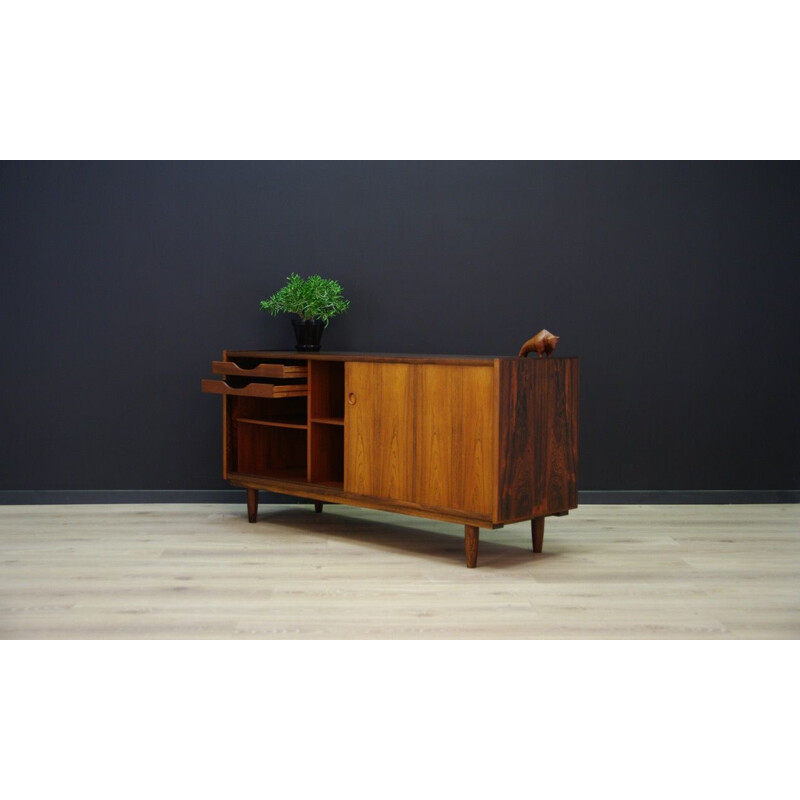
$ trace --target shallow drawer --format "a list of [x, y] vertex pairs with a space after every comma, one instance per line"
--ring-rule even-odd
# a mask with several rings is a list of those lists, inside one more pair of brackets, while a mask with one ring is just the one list
[[277, 363], [259, 364], [248, 370], [231, 361], [213, 361], [212, 366], [212, 372], [216, 374], [229, 375], [244, 377], [259, 377], [282, 378], [287, 379], [308, 377], [308, 368], [304, 365], [290, 365]]
[[233, 387], [222, 381], [203, 379], [201, 383], [203, 392], [227, 395], [272, 398], [308, 396], [308, 384], [286, 384], [252, 383], [242, 387]]

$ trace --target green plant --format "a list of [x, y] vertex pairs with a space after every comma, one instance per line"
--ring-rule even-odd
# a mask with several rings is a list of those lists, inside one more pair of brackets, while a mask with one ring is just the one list
[[304, 280], [298, 273], [292, 273], [287, 279], [287, 284], [267, 299], [260, 302], [260, 308], [274, 316], [280, 313], [295, 313], [303, 320], [322, 320], [326, 326], [331, 318], [347, 311], [350, 301], [343, 298], [341, 285], [335, 280], [322, 278], [318, 275], [313, 275]]

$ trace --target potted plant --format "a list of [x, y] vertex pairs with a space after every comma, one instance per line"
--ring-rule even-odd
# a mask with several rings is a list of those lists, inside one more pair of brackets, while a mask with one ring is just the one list
[[350, 302], [342, 297], [342, 287], [337, 281], [313, 275], [304, 280], [298, 273], [292, 273], [287, 279], [287, 284], [267, 299], [260, 302], [260, 308], [274, 316], [280, 313], [295, 313], [299, 319], [292, 319], [296, 338], [296, 350], [301, 351], [319, 351], [322, 333], [331, 318], [347, 311]]

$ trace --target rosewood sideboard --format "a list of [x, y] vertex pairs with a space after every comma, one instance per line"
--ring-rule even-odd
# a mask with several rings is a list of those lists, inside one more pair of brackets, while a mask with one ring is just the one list
[[259, 489], [310, 499], [319, 513], [326, 502], [379, 509], [464, 524], [467, 567], [476, 566], [479, 528], [494, 529], [507, 524], [531, 519], [533, 552], [542, 552], [545, 516], [560, 516], [577, 507], [579, 360], [575, 358], [507, 358], [387, 355], [351, 353], [304, 353], [276, 351], [227, 351], [211, 366], [218, 379], [202, 380], [202, 391], [223, 395], [223, 476], [233, 485], [247, 489], [248, 520], [256, 522]]

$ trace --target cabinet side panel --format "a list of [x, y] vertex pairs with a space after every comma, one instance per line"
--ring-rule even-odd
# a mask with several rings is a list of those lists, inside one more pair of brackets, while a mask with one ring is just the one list
[[493, 397], [493, 367], [479, 366], [419, 365], [417, 369], [417, 409], [415, 498], [420, 504], [488, 515], [492, 513]]
[[519, 520], [555, 513], [577, 507], [578, 419], [578, 390], [579, 368], [577, 359], [521, 359], [500, 362], [500, 422], [498, 522]]
[[373, 497], [413, 501], [414, 430], [413, 419], [413, 366], [406, 364], [394, 364], [363, 362], [347, 362], [345, 366], [345, 390], [348, 400], [345, 404], [344, 468], [344, 485], [346, 491]]

